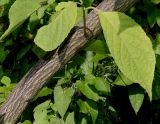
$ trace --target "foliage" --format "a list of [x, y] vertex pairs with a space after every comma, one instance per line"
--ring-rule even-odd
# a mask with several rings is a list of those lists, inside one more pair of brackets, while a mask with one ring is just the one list
[[[159, 111], [160, 105], [158, 103], [160, 99], [160, 26], [160, 0], [143, 0], [126, 12], [125, 14], [120, 12], [106, 12], [94, 10], [98, 14], [103, 31], [102, 33], [87, 44], [85, 48], [78, 53], [66, 64], [64, 68], [57, 73], [53, 77], [43, 89], [35, 96], [30, 105], [22, 115], [18, 124], [50, 124], [54, 123], [59, 124], [86, 124], [90, 123], [97, 124], [103, 124], [107, 123], [111, 124], [120, 123], [143, 123], [148, 124], [155, 121], [160, 115]], [[51, 53], [47, 51], [52, 51], [59, 47], [65, 40], [68, 36], [71, 30], [78, 22], [83, 21], [83, 13], [89, 13], [88, 9], [83, 9], [91, 6], [95, 6], [99, 4], [100, 0], [74, 0], [70, 1], [66, 0], [1, 0], [0, 3], [0, 80], [0, 105], [6, 100], [9, 94], [18, 82], [37, 61], [43, 59]]]

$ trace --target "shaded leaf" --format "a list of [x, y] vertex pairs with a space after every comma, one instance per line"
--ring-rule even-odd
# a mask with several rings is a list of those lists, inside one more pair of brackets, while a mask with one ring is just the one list
[[53, 93], [53, 90], [49, 88], [45, 87], [44, 88], [40, 90], [36, 96], [35, 96], [33, 100], [34, 102], [37, 98], [42, 97], [49, 95]]
[[80, 112], [87, 114], [89, 113], [91, 115], [93, 124], [97, 123], [96, 122], [96, 121], [98, 114], [98, 110], [96, 102], [94, 102], [91, 100], [84, 101], [80, 100], [77, 101], [79, 108], [80, 106]]

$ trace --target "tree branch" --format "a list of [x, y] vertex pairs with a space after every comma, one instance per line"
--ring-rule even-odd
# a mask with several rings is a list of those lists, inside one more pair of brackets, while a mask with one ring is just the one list
[[[0, 123], [2, 124], [5, 122], [10, 122], [11, 124], [15, 124], [26, 107], [39, 90], [44, 86], [51, 77], [69, 61], [88, 41], [88, 37], [87, 39], [84, 35], [83, 29], [78, 28], [73, 34], [67, 42], [63, 47], [63, 49], [58, 49], [51, 58], [50, 60], [46, 60], [38, 62], [38, 64], [31, 68], [29, 72], [23, 77], [12, 92], [7, 100], [0, 109]], [[102, 10], [105, 11], [125, 11], [132, 6], [139, 0], [104, 0], [97, 8]], [[101, 31], [101, 28], [99, 20], [97, 14], [93, 11], [91, 11], [88, 15], [86, 19], [86, 24], [88, 31], [91, 30], [88, 33], [89, 37], [92, 38], [96, 37]], [[81, 23], [77, 26], [83, 26], [83, 23]]]

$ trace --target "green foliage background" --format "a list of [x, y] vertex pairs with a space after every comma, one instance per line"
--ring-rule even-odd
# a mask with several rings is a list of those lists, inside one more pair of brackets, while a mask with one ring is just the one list
[[[43, 88], [35, 97], [24, 113], [22, 115], [19, 121], [19, 124], [62, 124], [92, 124], [131, 124], [145, 124], [156, 123], [160, 117], [160, 38], [160, 0], [143, 0], [126, 12], [127, 15], [131, 17], [140, 25], [151, 40], [156, 57], [156, 66], [154, 74], [154, 79], [152, 87], [152, 102], [150, 102], [148, 95], [140, 85], [129, 80], [118, 68], [114, 60], [110, 54], [104, 37], [102, 33], [94, 39], [82, 50], [61, 70], [49, 81], [48, 85]], [[55, 1], [50, 0], [50, 3], [40, 11], [26, 19], [22, 25], [16, 29], [0, 43], [0, 104], [2, 104], [6, 99], [11, 91], [28, 70], [40, 60], [51, 54], [51, 52], [45, 52], [33, 42], [39, 28], [49, 23], [49, 22], [57, 16], [52, 14], [55, 13], [55, 8], [57, 4], [63, 1], [67, 2], [69, 0], [59, 0]], [[11, 6], [16, 0], [0, 0], [0, 37], [5, 32], [9, 25], [8, 13]], [[85, 7], [97, 5], [102, 1], [98, 0], [85, 0]], [[78, 17], [75, 23], [82, 21], [82, 12], [80, 7], [78, 13]], [[71, 1], [78, 2], [76, 0]]]

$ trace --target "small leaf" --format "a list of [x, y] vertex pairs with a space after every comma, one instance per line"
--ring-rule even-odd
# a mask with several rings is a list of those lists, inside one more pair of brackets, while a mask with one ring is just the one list
[[29, 20], [28, 29], [29, 31], [33, 31], [38, 24], [40, 20], [39, 19], [35, 11], [30, 17]]
[[142, 87], [132, 87], [130, 88], [129, 89], [129, 98], [132, 106], [136, 114], [137, 114], [139, 110], [142, 105], [144, 98], [144, 94], [143, 89], [140, 88]]
[[94, 1], [95, 0], [83, 0], [85, 8], [86, 7], [90, 7]]
[[158, 25], [160, 28], [160, 17], [159, 15], [156, 19]]
[[36, 111], [45, 110], [49, 108], [50, 106], [51, 101], [49, 100], [46, 101], [40, 104], [35, 107], [34, 112]]
[[7, 86], [10, 86], [11, 80], [9, 77], [5, 76], [3, 76], [1, 80], [1, 84], [2, 83]]
[[35, 120], [33, 124], [50, 124], [49, 120], [48, 119], [47, 110], [39, 110], [34, 112], [34, 116]]
[[[153, 83], [152, 90], [153, 96], [153, 100], [159, 100], [160, 98], [160, 78], [159, 73], [155, 73], [155, 77]], [[156, 56], [158, 57], [158, 60], [160, 60], [160, 56]], [[160, 61], [158, 61], [159, 65], [158, 66], [160, 66]], [[159, 68], [160, 68], [160, 67], [159, 67]]]
[[99, 15], [100, 21], [102, 26], [106, 41], [108, 45], [110, 51], [116, 63], [122, 72], [126, 77], [132, 81], [140, 84], [147, 92], [150, 98], [151, 100], [152, 98], [152, 83], [154, 75], [155, 63], [155, 56], [150, 39], [147, 37], [145, 33], [139, 25], [133, 20], [129, 17], [122, 13], [118, 12], [100, 12]]
[[82, 71], [85, 75], [92, 74], [93, 70], [93, 61], [94, 53], [90, 51], [88, 51], [87, 53], [86, 51], [86, 56], [83, 63], [82, 64], [80, 68], [82, 69]]
[[92, 75], [86, 75], [85, 78], [85, 82], [87, 82], [89, 84], [93, 85], [98, 92], [99, 90], [99, 92], [104, 94], [107, 95], [111, 93], [110, 85], [109, 82], [108, 82], [102, 78], [100, 77], [96, 77]]
[[[72, 29], [75, 24], [77, 15], [77, 8], [76, 3], [72, 2], [69, 2], [65, 3], [65, 8], [57, 15], [55, 19], [53, 19], [51, 23], [39, 29], [37, 34], [34, 40], [35, 43], [41, 48], [46, 51], [51, 51], [55, 49], [62, 43], [69, 33], [71, 29]], [[59, 7], [58, 10], [60, 9]]]
[[160, 55], [160, 34], [158, 33], [156, 37], [156, 40], [154, 41], [156, 41], [154, 45], [154, 49], [156, 54]]
[[35, 101], [37, 98], [46, 96], [52, 94], [53, 90], [49, 88], [45, 87], [44, 88], [40, 90], [38, 94], [34, 97], [33, 101]]
[[87, 119], [86, 118], [82, 118], [82, 120], [80, 124], [87, 124]]
[[61, 120], [57, 117], [52, 117], [50, 120], [50, 124], [64, 124], [62, 120]]
[[87, 114], [88, 113], [91, 115], [93, 124], [97, 123], [96, 122], [96, 121], [98, 114], [98, 110], [96, 102], [94, 102], [91, 100], [84, 101], [80, 100], [77, 101], [79, 108], [80, 106], [80, 112]]
[[27, 120], [26, 120], [22, 123], [19, 122], [18, 124], [32, 124], [31, 121]]
[[4, 46], [1, 45], [0, 48], [0, 63], [3, 63], [5, 60], [8, 54], [8, 51], [6, 51]]
[[11, 7], [9, 11], [9, 16], [10, 24], [8, 28], [5, 32], [1, 37], [0, 40], [4, 39], [7, 36], [13, 31], [17, 28], [32, 14], [39, 8], [40, 8], [40, 2], [43, 0], [16, 0], [12, 6]]
[[98, 101], [100, 98], [97, 92], [92, 89], [91, 88], [88, 84], [87, 82], [83, 81], [77, 81], [76, 84], [78, 88], [86, 97], [95, 101]]
[[60, 86], [56, 86], [54, 90], [54, 97], [55, 105], [59, 113], [63, 118], [64, 116], [64, 115], [66, 112], [68, 108], [71, 101], [71, 99], [74, 93], [74, 89], [70, 88], [62, 89], [62, 87]]
[[26, 53], [30, 50], [31, 46], [32, 45], [28, 44], [27, 45], [21, 48], [17, 55], [17, 58], [15, 59], [19, 60], [24, 56], [25, 56]]
[[65, 124], [75, 124], [74, 117], [74, 112], [71, 113], [70, 112], [66, 119]]

